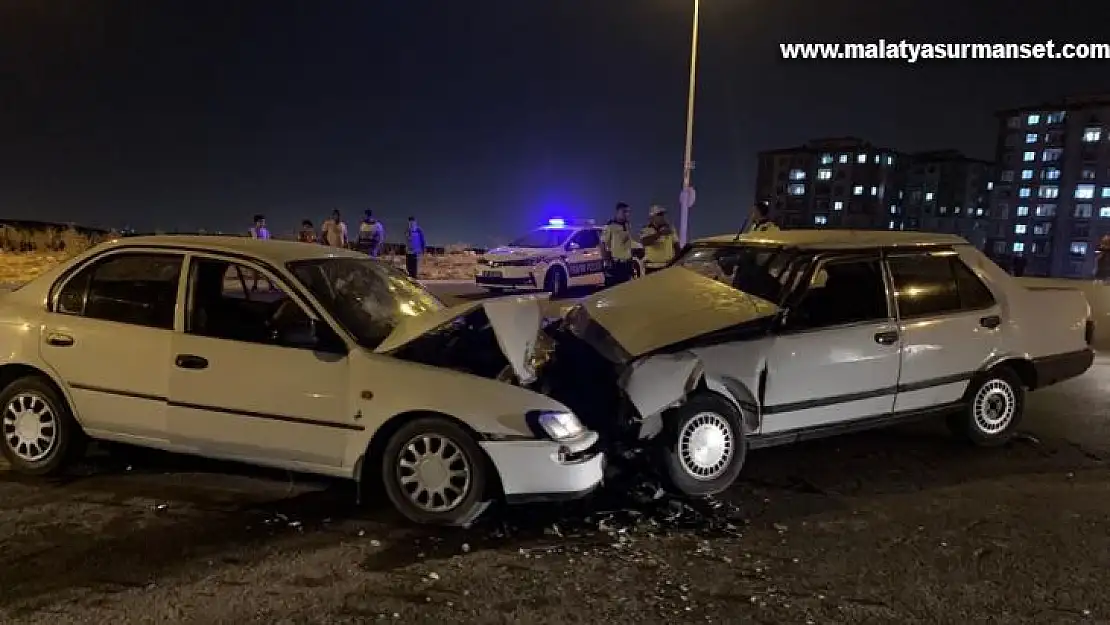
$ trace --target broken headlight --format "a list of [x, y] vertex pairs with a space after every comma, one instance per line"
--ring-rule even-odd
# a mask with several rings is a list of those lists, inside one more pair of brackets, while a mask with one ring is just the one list
[[580, 436], [585, 430], [578, 418], [571, 412], [548, 411], [539, 413], [537, 421], [540, 427], [554, 440], [568, 440]]

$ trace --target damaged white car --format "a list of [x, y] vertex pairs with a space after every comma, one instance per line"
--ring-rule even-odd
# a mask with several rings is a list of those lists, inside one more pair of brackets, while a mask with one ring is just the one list
[[953, 432], [980, 445], [999, 445], [1013, 434], [1021, 419], [1025, 393], [1084, 373], [1093, 363], [1091, 311], [1081, 292], [1028, 291], [967, 242], [955, 236], [908, 232], [826, 231], [784, 231], [695, 241], [668, 269], [593, 295], [570, 311], [563, 322], [549, 329], [551, 347], [534, 388], [563, 402], [609, 441], [656, 452], [658, 469], [676, 490], [692, 495], [712, 494], [727, 488], [739, 474], [748, 449], [944, 414]]
[[[540, 302], [529, 298], [510, 298], [447, 309], [422, 287], [394, 269], [357, 253], [316, 245], [240, 238], [171, 236], [126, 238], [107, 243], [51, 270], [0, 300], [0, 449], [15, 470], [36, 476], [59, 472], [92, 438], [381, 484], [391, 501], [408, 518], [418, 522], [465, 523], [477, 516], [492, 499], [503, 496], [510, 501], [580, 497], [600, 484], [605, 466], [596, 433], [587, 430], [565, 405], [540, 393], [501, 382], [498, 378], [531, 382], [535, 376], [532, 348], [541, 329]], [[435, 367], [419, 363], [447, 355], [450, 367]]]

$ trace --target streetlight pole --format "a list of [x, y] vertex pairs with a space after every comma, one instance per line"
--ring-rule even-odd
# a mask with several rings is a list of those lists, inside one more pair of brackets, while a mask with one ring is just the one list
[[679, 238], [682, 245], [688, 241], [689, 210], [694, 201], [694, 193], [691, 183], [692, 172], [694, 165], [692, 158], [693, 122], [696, 86], [696, 74], [698, 45], [700, 0], [694, 0], [691, 45], [689, 73], [689, 85], [687, 109], [684, 162], [683, 167], [683, 183], [682, 187]]

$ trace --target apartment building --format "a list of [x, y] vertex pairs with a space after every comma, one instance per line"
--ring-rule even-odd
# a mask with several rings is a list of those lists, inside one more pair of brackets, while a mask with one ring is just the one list
[[897, 218], [898, 229], [917, 230], [958, 234], [985, 250], [1005, 237], [1008, 231], [1005, 218], [993, 218], [989, 211], [994, 171], [993, 162], [968, 157], [955, 149], [908, 154], [904, 159], [904, 173], [900, 190], [903, 196], [899, 214], [892, 214], [892, 219]]
[[1005, 240], [994, 243], [994, 250], [1025, 257], [1027, 275], [1087, 278], [1094, 274], [1098, 243], [1104, 234], [1110, 234], [1110, 95], [1067, 98], [1062, 101], [1029, 106], [999, 112], [997, 151], [999, 173], [991, 198], [991, 213], [1010, 217], [1011, 228]]
[[756, 188], [756, 199], [766, 199], [772, 202], [775, 219], [785, 228], [825, 227], [834, 228], [891, 228], [891, 213], [898, 208], [898, 184], [902, 155], [895, 150], [878, 146], [854, 137], [812, 140], [801, 146], [759, 152]]

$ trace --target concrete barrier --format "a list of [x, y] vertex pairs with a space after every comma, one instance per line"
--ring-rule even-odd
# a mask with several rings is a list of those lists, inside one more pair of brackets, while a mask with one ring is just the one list
[[1092, 280], [1026, 277], [1016, 279], [1025, 287], [1036, 290], [1068, 289], [1082, 291], [1090, 304], [1095, 327], [1094, 332], [1094, 346], [1099, 349], [1110, 349], [1110, 284]]

